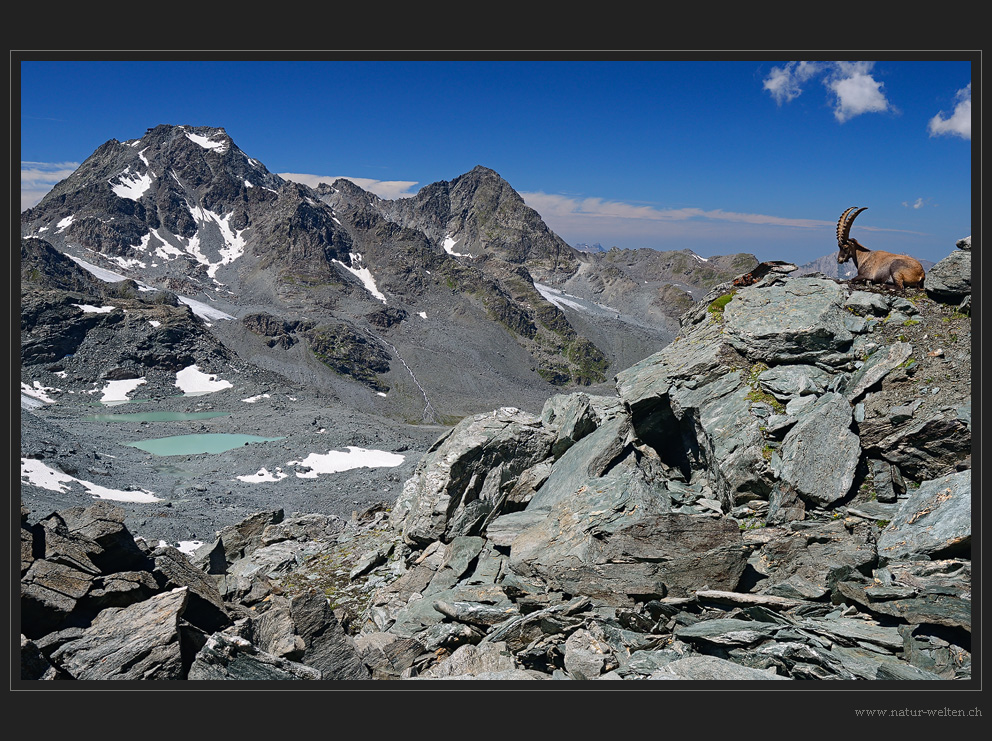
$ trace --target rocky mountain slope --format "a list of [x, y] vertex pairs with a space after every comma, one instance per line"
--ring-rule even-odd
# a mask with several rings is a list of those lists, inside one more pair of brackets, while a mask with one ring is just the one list
[[497, 173], [481, 166], [451, 181], [428, 185], [412, 198], [386, 202], [344, 179], [315, 189], [279, 178], [238, 148], [222, 128], [159, 125], [133, 141], [108, 141], [21, 219], [21, 236], [41, 239], [75, 259], [156, 290], [213, 307], [216, 320], [210, 330], [224, 346], [259, 367], [323, 391], [362, 411], [415, 422], [448, 423], [503, 402], [535, 410], [555, 390], [606, 383], [613, 372], [657, 350], [671, 339], [686, 297], [660, 281], [612, 293], [597, 284], [581, 297], [614, 300], [608, 322], [597, 305], [550, 300], [541, 286], [581, 291], [598, 277], [585, 255], [565, 244]]
[[903, 292], [788, 274], [790, 265], [717, 285], [683, 314], [675, 342], [615, 375], [615, 394], [563, 393], [548, 398], [539, 415], [508, 406], [469, 417], [442, 434], [422, 453], [390, 509], [374, 506], [348, 517], [268, 508], [222, 530], [188, 559], [173, 547], [133, 538], [122, 506], [106, 503], [75, 507], [39, 519], [23, 512], [21, 560], [22, 676], [33, 679], [570, 680], [971, 680], [971, 344], [969, 239], [931, 270], [925, 291]]

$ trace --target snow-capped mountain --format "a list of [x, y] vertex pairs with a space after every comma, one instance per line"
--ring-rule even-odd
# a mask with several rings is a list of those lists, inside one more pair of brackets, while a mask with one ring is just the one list
[[326, 386], [358, 408], [410, 418], [451, 419], [506, 403], [532, 409], [557, 390], [606, 382], [611, 373], [659, 349], [674, 336], [675, 320], [695, 291], [748, 270], [757, 261], [750, 255], [705, 260], [686, 251], [618, 250], [590, 254], [567, 246], [495, 171], [481, 166], [450, 181], [429, 184], [412, 198], [386, 201], [343, 179], [314, 188], [279, 177], [238, 148], [223, 128], [161, 125], [130, 141], [108, 141], [21, 218], [21, 236], [40, 239], [92, 271], [132, 280], [137, 290], [161, 292], [194, 309], [212, 308], [210, 333], [229, 351], [294, 380]]

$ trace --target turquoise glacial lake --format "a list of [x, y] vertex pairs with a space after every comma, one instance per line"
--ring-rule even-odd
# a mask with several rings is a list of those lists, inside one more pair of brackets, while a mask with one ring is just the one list
[[158, 456], [166, 456], [208, 454], [220, 453], [254, 443], [270, 442], [285, 439], [281, 437], [264, 437], [244, 434], [226, 433], [206, 433], [171, 436], [128, 443], [123, 443], [131, 447], [135, 447]]
[[126, 413], [114, 414], [98, 414], [90, 415], [84, 418], [91, 421], [124, 422], [146, 422], [179, 421], [205, 419], [231, 415], [227, 412], [180, 412], [159, 411], [155, 412]]

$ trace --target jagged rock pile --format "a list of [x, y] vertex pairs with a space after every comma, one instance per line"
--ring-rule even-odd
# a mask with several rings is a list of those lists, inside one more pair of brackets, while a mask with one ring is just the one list
[[370, 674], [324, 595], [311, 591], [290, 598], [274, 591], [269, 580], [298, 566], [308, 556], [332, 549], [339, 539], [348, 540], [358, 525], [332, 516], [308, 515], [285, 518], [281, 510], [260, 513], [222, 531], [193, 558], [172, 547], [134, 539], [123, 523], [124, 509], [105, 501], [58, 512], [29, 527], [22, 512], [21, 563], [21, 669], [23, 679], [207, 680], [254, 679], [368, 679]]
[[[132, 560], [106, 566], [93, 549], [67, 561], [81, 536], [107, 546], [72, 517], [54, 516], [36, 526], [30, 541], [34, 560], [22, 572], [22, 618], [33, 675], [87, 678], [116, 666], [138, 667], [145, 677], [400, 679], [969, 679], [971, 626], [970, 321], [964, 299], [864, 287], [863, 291], [818, 276], [791, 278], [773, 269], [752, 285], [722, 284], [684, 316], [677, 341], [616, 376], [615, 398], [578, 393], [551, 397], [539, 417], [510, 407], [468, 418], [444, 435], [424, 456], [388, 516], [380, 512], [364, 525], [268, 513], [204, 546], [182, 570], [172, 548], [124, 549]], [[46, 574], [63, 568], [90, 574], [72, 607], [43, 592]], [[138, 658], [124, 655], [139, 634], [153, 645]], [[111, 651], [123, 625], [135, 625], [130, 641]], [[169, 619], [149, 620], [152, 609]]]

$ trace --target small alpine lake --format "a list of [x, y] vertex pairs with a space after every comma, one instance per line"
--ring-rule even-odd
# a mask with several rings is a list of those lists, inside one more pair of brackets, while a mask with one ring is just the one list
[[119, 422], [152, 422], [198, 420], [230, 415], [230, 412], [185, 412], [155, 411], [153, 412], [121, 413], [117, 414], [95, 414], [84, 417], [85, 420], [92, 421]]
[[253, 435], [229, 433], [202, 433], [170, 436], [127, 443], [123, 443], [130, 447], [135, 447], [158, 456], [171, 456], [221, 453], [254, 443], [271, 442], [284, 439], [284, 437], [264, 437]]

